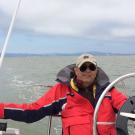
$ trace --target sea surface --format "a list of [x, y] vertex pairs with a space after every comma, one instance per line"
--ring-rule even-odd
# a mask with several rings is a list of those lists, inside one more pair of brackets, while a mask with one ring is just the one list
[[[13, 103], [28, 103], [32, 102], [36, 100], [46, 92], [49, 88], [48, 86], [52, 86], [56, 83], [55, 79], [57, 74], [59, 70], [66, 66], [75, 62], [76, 56], [28, 56], [26, 57], [6, 57], [3, 64], [1, 69], [0, 70], [0, 102]], [[135, 72], [135, 56], [129, 55], [130, 56], [125, 55], [127, 56], [97, 56], [98, 66], [99, 66], [107, 73], [110, 78], [110, 82], [121, 76], [130, 73]], [[31, 124], [27, 124], [22, 122], [18, 122], [11, 120], [1, 120], [2, 123], [3, 121], [8, 123], [8, 127], [17, 128], [21, 129], [20, 130], [20, 134], [23, 135], [47, 135], [48, 129], [49, 117], [45, 117], [45, 118], [37, 122]], [[119, 83], [118, 85], [119, 89], [123, 91], [127, 95], [131, 96], [135, 95], [135, 78], [131, 78], [133, 79], [128, 79]], [[61, 135], [61, 122], [60, 118], [53, 118], [52, 123], [51, 135]]]

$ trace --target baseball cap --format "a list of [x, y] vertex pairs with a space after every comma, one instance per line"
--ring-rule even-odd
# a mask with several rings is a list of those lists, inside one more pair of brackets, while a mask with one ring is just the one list
[[90, 54], [83, 54], [79, 56], [76, 61], [76, 65], [79, 69], [85, 62], [89, 62], [92, 63], [96, 66], [97, 66], [96, 58], [94, 56]]

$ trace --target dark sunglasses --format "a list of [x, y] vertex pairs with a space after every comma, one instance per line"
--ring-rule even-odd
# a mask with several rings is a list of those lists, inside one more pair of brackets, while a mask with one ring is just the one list
[[90, 65], [84, 64], [79, 68], [81, 72], [84, 72], [88, 69], [92, 71], [95, 71], [97, 67], [93, 64], [88, 64]]

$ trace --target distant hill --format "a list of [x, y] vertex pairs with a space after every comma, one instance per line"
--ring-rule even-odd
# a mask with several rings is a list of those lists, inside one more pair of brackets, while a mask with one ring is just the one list
[[[9, 57], [23, 57], [27, 56], [25, 57], [30, 56], [77, 56], [82, 54], [85, 52], [80, 52], [78, 53], [55, 53], [41, 54], [36, 54], [22, 53], [7, 53], [6, 56]], [[107, 52], [109, 53], [103, 52], [98, 52], [94, 51], [96, 52], [92, 51], [94, 52], [86, 52], [84, 53], [88, 53], [99, 56], [105, 56], [120, 55], [135, 55], [135, 52], [134, 54], [126, 53], [113, 53]]]

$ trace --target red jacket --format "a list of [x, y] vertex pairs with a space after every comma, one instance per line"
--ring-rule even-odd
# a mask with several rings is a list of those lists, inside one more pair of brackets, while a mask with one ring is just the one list
[[[48, 115], [55, 115], [61, 113], [62, 121], [63, 135], [92, 135], [93, 120], [94, 108], [90, 101], [79, 94], [75, 91], [69, 87], [68, 82], [70, 79], [72, 69], [71, 71], [69, 70], [73, 68], [68, 68], [68, 76], [65, 72], [65, 68], [63, 71], [58, 74], [57, 80], [61, 83], [58, 83], [53, 87], [39, 99], [35, 102], [30, 104], [11, 104], [13, 103], [7, 104], [0, 104], [0, 118], [8, 119], [12, 119], [18, 121], [23, 121], [29, 123], [37, 121]], [[118, 110], [123, 104], [126, 101], [127, 97], [125, 96], [120, 92], [113, 88], [104, 98], [99, 110], [98, 115], [98, 120], [99, 124], [101, 123], [99, 122], [115, 122], [115, 111], [113, 110]], [[103, 72], [100, 68], [97, 77], [97, 83], [96, 102], [103, 91], [108, 84], [108, 78], [104, 72]], [[112, 125], [102, 125], [98, 125], [98, 133], [101, 135], [116, 135], [116, 132], [114, 124]], [[101, 74], [103, 79], [104, 80], [99, 80], [101, 79]], [[70, 72], [70, 76], [69, 77], [69, 72]]]

